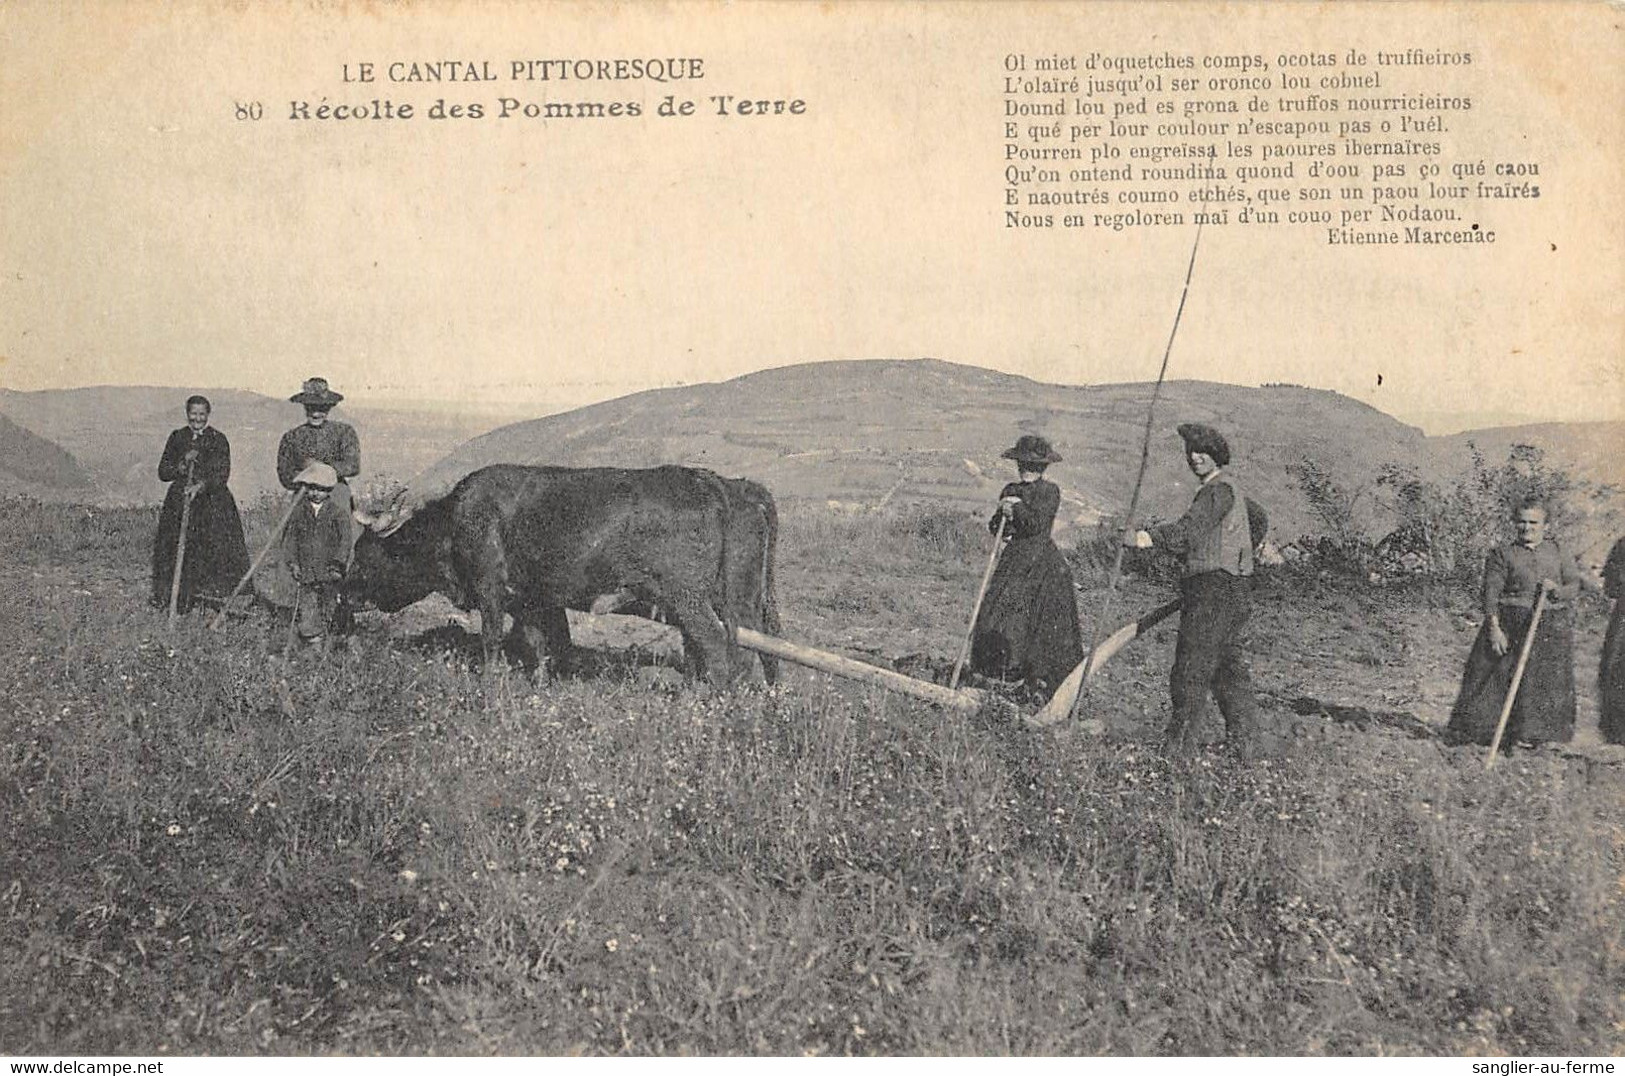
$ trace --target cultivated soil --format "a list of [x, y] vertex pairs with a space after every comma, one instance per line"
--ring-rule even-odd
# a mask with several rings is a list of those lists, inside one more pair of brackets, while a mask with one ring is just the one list
[[[1576, 651], [1582, 715], [1574, 745], [1512, 752], [1485, 774], [1482, 749], [1446, 747], [1439, 736], [1476, 623], [1466, 593], [1399, 580], [1378, 587], [1304, 573], [1260, 578], [1249, 650], [1270, 733], [1264, 760], [1233, 758], [1215, 714], [1200, 758], [1171, 764], [1157, 754], [1175, 623], [1132, 644], [1101, 674], [1082, 724], [1031, 732], [1000, 702], [966, 718], [801, 669], [719, 693], [684, 679], [669, 628], [628, 617], [572, 618], [578, 640], [594, 647], [582, 675], [541, 682], [474, 663], [469, 620], [444, 602], [363, 621], [361, 632], [333, 654], [286, 652], [286, 620], [255, 606], [212, 633], [195, 613], [172, 632], [144, 600], [154, 510], [96, 510], [6, 501], [0, 525], [0, 1054], [1394, 1054], [1611, 1054], [1625, 1047], [1624, 752], [1595, 738], [1595, 670], [1604, 610], [1585, 606]], [[784, 504], [778, 586], [787, 638], [940, 679], [955, 657], [987, 550], [979, 518], [916, 511], [855, 513]], [[1113, 627], [1167, 600], [1167, 586], [1130, 577], [1114, 598]], [[1086, 636], [1103, 598], [1097, 572], [1079, 566]], [[269, 519], [250, 511], [250, 545], [262, 540]]]

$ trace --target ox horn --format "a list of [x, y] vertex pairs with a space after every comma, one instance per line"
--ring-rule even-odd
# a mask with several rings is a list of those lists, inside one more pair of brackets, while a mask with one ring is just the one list
[[396, 491], [387, 504], [377, 511], [367, 511], [359, 507], [352, 509], [352, 516], [355, 521], [381, 537], [394, 533], [409, 519], [415, 510], [415, 506], [407, 502], [408, 490], [403, 487]]
[[[378, 537], [386, 537], [396, 532], [412, 517], [416, 508], [410, 504], [401, 504], [382, 515], [376, 522], [373, 528]], [[397, 501], [402, 500], [398, 496]]]

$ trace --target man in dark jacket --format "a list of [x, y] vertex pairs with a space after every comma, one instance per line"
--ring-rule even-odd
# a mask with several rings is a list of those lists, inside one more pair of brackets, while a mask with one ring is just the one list
[[1202, 483], [1186, 513], [1177, 521], [1137, 532], [1130, 540], [1140, 549], [1157, 545], [1183, 556], [1181, 621], [1171, 677], [1172, 714], [1166, 735], [1169, 754], [1190, 754], [1197, 750], [1201, 719], [1210, 690], [1225, 718], [1230, 745], [1243, 752], [1253, 751], [1257, 720], [1257, 705], [1242, 648], [1242, 634], [1249, 617], [1254, 543], [1248, 503], [1232, 478], [1222, 470], [1230, 461], [1229, 445], [1217, 430], [1202, 424], [1183, 424], [1177, 428], [1184, 442], [1187, 464]]

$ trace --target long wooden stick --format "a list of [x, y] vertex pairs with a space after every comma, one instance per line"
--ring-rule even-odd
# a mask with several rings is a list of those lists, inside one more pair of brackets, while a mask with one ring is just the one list
[[736, 639], [740, 646], [848, 679], [873, 684], [895, 692], [937, 704], [962, 713], [973, 713], [981, 707], [984, 697], [982, 693], [973, 689], [954, 689], [914, 679], [899, 673], [803, 645], [792, 643], [743, 627], [736, 629]]
[[[1204, 221], [1199, 217], [1182, 292], [1148, 409], [1137, 476], [1117, 546], [1100, 617], [1093, 622], [1088, 653], [1092, 655], [1099, 644], [1101, 627], [1108, 622], [1121, 568], [1125, 544], [1130, 528], [1134, 527], [1138, 505], [1148, 464], [1156, 404], [1166, 377], [1171, 351], [1186, 301]], [[1070, 716], [1076, 716], [1087, 693], [1089, 681], [1086, 677], [1073, 701]]]
[[950, 689], [957, 690], [963, 668], [971, 653], [974, 630], [990, 581], [1002, 552], [1004, 533], [1008, 517], [1001, 512], [992, 550], [976, 595], [960, 653], [954, 667], [950, 681]]
[[216, 630], [224, 620], [231, 602], [237, 597], [250, 582], [269, 554], [279, 541], [295, 510], [304, 499], [304, 490], [302, 486], [294, 495], [275, 526], [267, 543], [254, 560], [246, 573], [223, 602], [220, 609], [209, 625], [210, 630]]
[[302, 589], [303, 588], [296, 583], [289, 627], [287, 634], [283, 651], [283, 657], [287, 658], [291, 654], [298, 631]]
[[1547, 593], [1543, 586], [1537, 596], [1509, 687], [1490, 746], [1485, 766], [1486, 771], [1492, 769], [1517, 695], [1543, 611]]
[[188, 461], [183, 488], [183, 504], [172, 573], [167, 627], [172, 633], [176, 622], [184, 559], [188, 536], [190, 515], [193, 499], [190, 489], [194, 475], [195, 459]]

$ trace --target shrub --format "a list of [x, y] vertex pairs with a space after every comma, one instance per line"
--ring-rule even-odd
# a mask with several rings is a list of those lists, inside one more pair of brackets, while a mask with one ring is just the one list
[[[1302, 537], [1294, 544], [1303, 555], [1297, 566], [1363, 578], [1375, 571], [1412, 575], [1471, 588], [1478, 584], [1486, 550], [1512, 538], [1511, 517], [1518, 504], [1531, 495], [1542, 499], [1548, 506], [1548, 536], [1573, 548], [1578, 527], [1586, 514], [1618, 490], [1589, 483], [1548, 462], [1540, 447], [1515, 444], [1502, 464], [1492, 466], [1478, 447], [1470, 443], [1467, 465], [1453, 480], [1441, 484], [1424, 478], [1413, 463], [1388, 463], [1369, 484], [1352, 490], [1332, 477], [1329, 469], [1308, 455], [1291, 469], [1304, 495], [1326, 529], [1324, 534]], [[1375, 510], [1392, 525], [1384, 537], [1377, 542], [1357, 523], [1355, 508], [1369, 492]]]
[[1355, 508], [1368, 491], [1365, 487], [1351, 489], [1335, 479], [1328, 468], [1306, 453], [1298, 463], [1289, 465], [1288, 469], [1311, 508], [1327, 529], [1326, 533], [1342, 549], [1357, 549], [1365, 537], [1356, 519]]
[[1523, 444], [1513, 445], [1504, 463], [1492, 467], [1476, 445], [1469, 444], [1469, 464], [1454, 482], [1444, 487], [1421, 478], [1412, 465], [1391, 464], [1378, 475], [1377, 485], [1387, 493], [1386, 505], [1397, 523], [1386, 542], [1426, 549], [1430, 575], [1475, 587], [1487, 549], [1513, 537], [1510, 520], [1518, 504], [1530, 496], [1541, 498], [1548, 507], [1548, 537], [1573, 547], [1584, 504], [1595, 504], [1616, 491], [1578, 479], [1547, 461], [1541, 448]]

